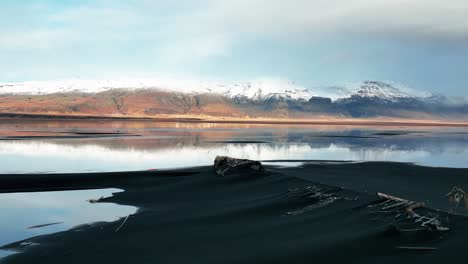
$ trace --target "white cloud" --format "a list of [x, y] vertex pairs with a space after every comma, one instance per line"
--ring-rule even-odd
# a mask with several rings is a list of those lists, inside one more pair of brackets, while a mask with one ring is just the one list
[[[119, 58], [124, 57], [122, 66], [126, 71], [139, 65], [124, 66], [134, 53], [146, 54], [144, 59], [151, 61], [137, 70], [147, 70], [149, 66], [155, 66], [150, 70], [182, 69], [192, 63], [205, 62], [221, 58], [231, 58], [240, 45], [284, 41], [296, 42], [318, 40], [325, 35], [367, 40], [372, 39], [388, 38], [397, 41], [410, 39], [421, 40], [425, 43], [460, 40], [464, 44], [468, 39], [468, 0], [454, 0], [447, 2], [436, 0], [234, 0], [213, 0], [159, 1], [137, 0], [124, 4], [106, 0], [99, 0], [88, 4], [58, 6], [43, 3], [39, 6], [18, 5], [14, 8], [10, 8], [0, 21], [0, 55], [5, 61], [19, 58], [17, 73], [13, 75], [13, 80], [25, 76], [23, 66], [35, 68], [34, 72], [47, 70], [50, 65], [50, 71], [65, 71], [57, 65], [67, 65], [68, 60], [85, 57], [93, 61], [88, 67], [95, 66], [99, 71], [109, 61], [115, 62]], [[11, 69], [12, 65], [3, 64], [0, 68]], [[141, 63], [140, 57], [134, 63]], [[11, 76], [10, 72], [1, 76]]]
[[466, 15], [468, 8], [468, 1], [462, 0], [456, 0], [449, 3], [435, 0], [360, 0], [356, 1], [338, 0], [317, 0], [313, 1], [307, 0], [239, 0], [237, 1], [211, 1], [205, 10], [197, 15], [198, 20], [210, 25], [214, 28], [259, 34], [287, 34], [296, 32], [309, 33], [331, 33], [335, 32], [348, 33], [398, 33], [405, 32], [424, 35], [429, 34], [438, 34], [456, 36], [468, 34], [468, 22]]
[[205, 35], [205, 36], [183, 39], [176, 41], [173, 43], [167, 43], [167, 45], [163, 46], [159, 52], [161, 55], [161, 59], [164, 63], [169, 64], [177, 65], [181, 63], [188, 63], [193, 61], [216, 57], [227, 57], [231, 40], [227, 36], [221, 35]]
[[68, 32], [63, 30], [49, 29], [39, 29], [41, 30], [23, 31], [18, 31], [10, 30], [0, 31], [0, 48], [5, 50], [10, 49], [15, 49], [26, 50], [32, 47], [37, 50], [51, 49], [63, 44], [71, 37]]
[[[435, 38], [468, 37], [468, 20], [466, 16], [468, 9], [468, 0], [454, 0], [449, 3], [436, 0], [359, 0], [355, 1], [343, 0], [283, 0], [187, 1], [177, 4], [169, 4], [159, 1], [153, 2], [140, 0], [126, 6], [117, 6], [111, 2], [99, 1], [100, 5], [71, 7], [53, 12], [44, 12], [44, 8], [39, 10], [44, 14], [36, 14], [35, 25], [8, 31], [8, 27], [0, 28], [2, 48], [7, 46], [18, 47], [17, 43], [34, 45], [38, 41], [45, 45], [55, 45], [57, 40], [70, 39], [74, 41], [99, 41], [107, 38], [152, 40], [155, 35], [163, 37], [163, 45], [169, 50], [174, 49], [200, 57], [224, 55], [232, 42], [246, 37], [287, 36], [307, 34], [327, 34], [342, 33], [359, 34], [363, 33], [396, 34], [405, 34], [409, 36], [422, 36]], [[191, 6], [191, 9], [182, 8], [184, 5]], [[69, 31], [68, 35], [63, 37], [64, 31]]]
[[[236, 48], [237, 44], [247, 41], [266, 39], [273, 41], [301, 41], [301, 38], [318, 39], [325, 35], [343, 36], [367, 39], [387, 37], [391, 39], [398, 40], [449, 41], [468, 38], [468, 20], [466, 16], [468, 9], [468, 1], [462, 0], [451, 1], [450, 4], [435, 0], [359, 0], [355, 1], [339, 0], [249, 0], [224, 1], [208, 0], [200, 3], [198, 8], [190, 12], [185, 12], [174, 16], [172, 31], [178, 35], [167, 43], [169, 54], [179, 54], [179, 61], [189, 58], [205, 59], [222, 55], [229, 56], [231, 50]], [[181, 36], [191, 36], [187, 40]], [[171, 43], [174, 39], [176, 44]]]

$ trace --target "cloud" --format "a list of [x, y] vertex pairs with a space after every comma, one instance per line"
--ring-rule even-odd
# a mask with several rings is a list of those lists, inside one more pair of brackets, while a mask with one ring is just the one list
[[182, 39], [173, 43], [169, 43], [163, 46], [159, 52], [163, 63], [176, 65], [182, 63], [189, 63], [195, 61], [213, 58], [226, 57], [228, 56], [228, 51], [230, 44], [230, 40], [227, 36], [221, 35], [207, 35], [198, 37]]
[[370, 33], [415, 36], [428, 36], [433, 38], [462, 37], [468, 37], [468, 22], [466, 15], [468, 8], [468, 2], [463, 0], [456, 0], [449, 3], [433, 0], [360, 0], [356, 1], [338, 0], [292, 0], [288, 1], [280, 0], [239, 0], [235, 1], [208, 1], [205, 9], [187, 20], [193, 19], [198, 28], [224, 31], [228, 32], [267, 35], [265, 34], [280, 35], [305, 34], [331, 34], [335, 33], [366, 34]]
[[69, 35], [66, 31], [53, 29], [52, 30], [46, 29], [41, 29], [39, 30], [33, 30], [24, 32], [11, 30], [10, 32], [6, 30], [1, 32], [0, 37], [0, 49], [8, 50], [6, 49], [25, 50], [33, 48], [37, 50], [42, 50], [54, 48], [64, 43], [64, 40], [68, 39]]
[[[46, 12], [44, 7], [33, 9], [26, 9], [27, 13], [33, 13], [31, 19], [24, 19], [28, 22], [14, 22], [4, 27], [0, 26], [0, 47], [5, 49], [20, 50], [30, 49], [34, 50], [41, 49], [54, 49], [66, 46], [71, 47], [71, 46], [87, 44], [99, 46], [99, 43], [106, 43], [141, 38], [144, 34], [148, 34], [147, 27], [157, 27], [156, 19], [151, 19], [148, 17], [139, 16], [136, 10], [124, 10], [119, 8], [82, 6], [56, 10], [52, 7], [53, 11]], [[17, 8], [16, 12], [21, 13], [23, 10]]]
[[[45, 42], [52, 43], [63, 37], [55, 31], [67, 30], [76, 35], [75, 40], [87, 41], [88, 38], [99, 40], [108, 38], [115, 39], [131, 39], [135, 37], [142, 39], [153, 39], [156, 35], [165, 38], [163, 45], [179, 46], [183, 49], [194, 45], [194, 56], [202, 54], [217, 56], [225, 51], [223, 46], [229, 46], [229, 41], [234, 42], [245, 37], [256, 38], [275, 36], [289, 36], [315, 34], [371, 34], [428, 37], [439, 39], [468, 37], [468, 20], [466, 16], [468, 9], [468, 0], [454, 0], [449, 3], [433, 0], [359, 0], [355, 1], [339, 0], [239, 0], [232, 1], [200, 0], [183, 1], [178, 4], [168, 4], [163, 1], [147, 1], [139, 0], [126, 5], [105, 1], [95, 1], [99, 4], [72, 6], [64, 8], [42, 7], [38, 10], [32, 9], [25, 9], [28, 13], [37, 12], [35, 24], [14, 30], [0, 27], [3, 42], [2, 47], [11, 46], [26, 39], [31, 41], [40, 38]], [[18, 12], [25, 10], [17, 8]], [[206, 48], [202, 47], [206, 42]]]
[[[265, 58], [257, 58], [264, 47], [278, 45], [264, 52], [264, 57], [284, 58], [276, 53], [279, 49], [287, 55], [295, 53], [295, 44], [303, 49], [318, 47], [314, 51], [315, 63], [322, 61], [335, 69], [341, 60], [355, 62], [354, 51], [349, 47], [358, 43], [370, 46], [389, 41], [400, 47], [412, 40], [423, 48], [434, 45], [441, 49], [448, 50], [446, 43], [454, 44], [463, 47], [468, 45], [468, 0], [453, 0], [449, 3], [436, 0], [219, 0], [152, 1], [146, 0], [120, 1], [101, 0], [91, 1], [74, 1], [64, 4], [57, 1], [44, 0], [34, 3], [1, 3], [0, 7], [4, 12], [0, 25], [0, 57], [5, 61], [16, 61], [12, 64], [0, 64], [1, 77], [9, 79], [24, 79], [26, 75], [37, 76], [44, 71], [52, 74], [62, 72], [64, 76], [80, 71], [101, 73], [104, 69], [111, 72], [120, 71], [159, 71], [187, 69], [204, 71], [203, 66], [211, 70], [226, 61], [237, 67], [248, 62], [253, 72], [260, 68], [260, 75], [269, 75], [266, 69], [272, 62]], [[337, 43], [332, 49], [325, 44], [330, 41]], [[295, 63], [293, 57], [291, 67], [304, 67]], [[349, 41], [341, 45], [340, 40]], [[12, 67], [18, 68], [11, 74]], [[337, 48], [341, 53], [335, 56]], [[302, 54], [310, 54], [301, 49]], [[363, 60], [364, 54], [358, 58]]]
[[359, 0], [355, 1], [337, 0], [249, 0], [224, 1], [209, 0], [205, 1], [195, 1], [199, 4], [189, 12], [183, 12], [174, 15], [170, 30], [176, 32], [176, 36], [169, 36], [163, 45], [170, 48], [163, 50], [172, 54], [180, 54], [178, 61], [190, 58], [203, 59], [209, 59], [213, 57], [228, 56], [242, 44], [263, 41], [270, 42], [287, 41], [291, 42], [316, 41], [329, 37], [340, 37], [356, 39], [360, 39], [364, 42], [368, 41], [385, 39], [402, 43], [409, 41], [417, 41], [430, 45], [437, 43], [455, 42], [468, 43], [468, 20], [465, 15], [468, 11], [468, 1], [460, 0], [453, 1], [449, 4], [434, 0]]

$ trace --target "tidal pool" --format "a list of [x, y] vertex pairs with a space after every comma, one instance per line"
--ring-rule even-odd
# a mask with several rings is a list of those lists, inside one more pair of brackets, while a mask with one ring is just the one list
[[[90, 199], [97, 199], [101, 197], [108, 197], [115, 193], [123, 191], [118, 189], [99, 189], [95, 190], [60, 191], [46, 192], [14, 193], [4, 193], [0, 194], [0, 212], [2, 212], [2, 217], [0, 217], [0, 247], [13, 242], [19, 241], [40, 235], [63, 231], [84, 224], [105, 221], [109, 222], [118, 220], [128, 215], [136, 213], [137, 208], [131, 206], [127, 206], [110, 203], [91, 203], [87, 201]], [[0, 257], [13, 253], [10, 251], [0, 251]], [[22, 246], [35, 246], [35, 244], [25, 241]]]

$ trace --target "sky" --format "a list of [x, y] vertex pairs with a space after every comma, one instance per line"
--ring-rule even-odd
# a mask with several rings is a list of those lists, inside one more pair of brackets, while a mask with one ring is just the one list
[[123, 0], [0, 0], [0, 82], [14, 82], [68, 79], [156, 78], [160, 75], [232, 81], [243, 81], [261, 78], [272, 78], [289, 80], [307, 87], [341, 85], [368, 80], [392, 81], [420, 90], [450, 95], [468, 95], [468, 0], [238, 0]]

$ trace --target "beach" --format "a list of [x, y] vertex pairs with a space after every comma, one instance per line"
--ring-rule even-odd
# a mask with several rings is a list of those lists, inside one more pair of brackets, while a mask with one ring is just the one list
[[[32, 238], [7, 245], [2, 248], [22, 252], [2, 258], [2, 263], [185, 263], [302, 263], [308, 261], [319, 261], [357, 263], [439, 263], [443, 261], [461, 261], [466, 258], [463, 241], [468, 233], [464, 208], [459, 208], [454, 215], [445, 213], [452, 207], [445, 194], [455, 185], [466, 189], [468, 185], [468, 169], [433, 168], [403, 163], [371, 162], [336, 162], [303, 161], [303, 166], [290, 167], [267, 165], [264, 172], [220, 177], [216, 175], [212, 166], [206, 166], [172, 170], [102, 173], [1, 175], [0, 192], [23, 191], [118, 188], [125, 191], [96, 202], [130, 205], [138, 207], [138, 212], [114, 222], [91, 223], [62, 232]], [[394, 231], [395, 215], [378, 214], [367, 206], [378, 199], [376, 192], [383, 192], [406, 199], [425, 203], [429, 214], [437, 215], [451, 226], [448, 232], [424, 232], [406, 233]], [[311, 205], [309, 200], [291, 197], [288, 193], [292, 190], [312, 187], [322, 189], [334, 197], [333, 202]], [[25, 246], [24, 242], [38, 243], [33, 246]]]

